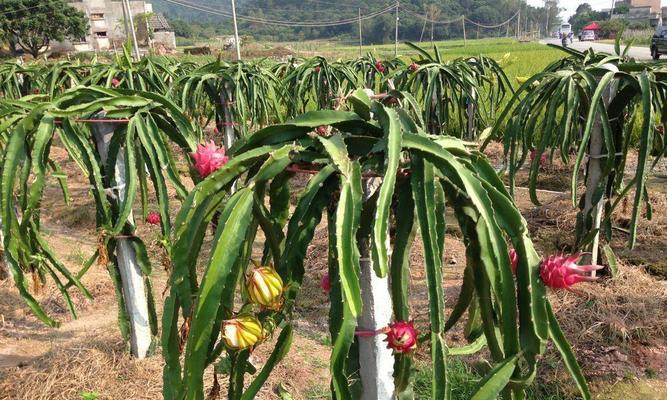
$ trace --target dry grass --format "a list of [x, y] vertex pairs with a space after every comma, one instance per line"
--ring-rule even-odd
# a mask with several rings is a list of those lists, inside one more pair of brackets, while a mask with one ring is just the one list
[[[116, 325], [116, 306], [112, 285], [105, 270], [94, 267], [83, 281], [97, 299], [93, 303], [74, 293], [74, 301], [82, 317], [75, 321], [69, 317], [57, 291], [49, 284], [38, 298], [51, 313], [63, 321], [63, 327], [58, 330], [48, 329], [35, 320], [19, 298], [10, 282], [0, 282], [0, 399], [80, 399], [83, 392], [100, 393], [99, 399], [161, 399], [162, 363], [160, 356], [138, 362], [128, 357]], [[667, 261], [667, 244], [661, 235], [667, 225], [667, 194], [656, 193], [651, 200], [656, 211], [653, 222], [641, 221], [638, 245], [634, 251], [624, 250], [624, 241], [628, 238], [620, 231], [615, 231], [616, 239], [612, 244], [621, 261], [619, 276], [615, 280], [602, 279], [599, 283], [579, 285], [575, 292], [550, 292], [550, 298], [565, 332], [588, 376], [596, 382], [608, 382], [631, 373], [635, 376], [648, 375], [648, 370], [667, 380], [667, 282], [656, 279], [637, 266]], [[326, 397], [329, 379], [328, 302], [318, 285], [327, 268], [327, 229], [324, 220], [318, 228], [305, 260], [306, 274], [295, 312], [295, 339], [289, 356], [277, 367], [257, 399], [276, 399], [276, 386], [283, 385], [297, 399]], [[94, 223], [86, 216], [81, 216], [71, 210], [88, 210], [91, 205], [86, 192], [87, 184], [83, 178], [71, 176], [74, 206], [63, 207], [55, 186], [48, 188], [48, 205], [53, 211], [45, 220], [45, 227], [52, 229], [51, 240], [59, 256], [73, 269], [81, 264], [81, 255], [90, 255], [95, 245]], [[530, 203], [524, 192], [517, 192], [517, 201], [528, 221], [538, 250], [544, 254], [567, 249], [572, 244], [576, 211], [571, 206], [569, 195], [548, 194], [540, 197], [545, 205], [536, 207]], [[452, 217], [448, 216], [444, 270], [445, 293], [449, 309], [457, 296], [465, 263], [465, 250]], [[411, 313], [421, 330], [428, 325], [426, 284], [419, 236], [411, 255]], [[550, 351], [541, 364], [542, 380], [559, 387], [571, 385], [554, 351]], [[272, 348], [271, 342], [259, 347], [253, 355], [254, 365], [261, 366]], [[159, 304], [166, 274], [156, 267], [155, 291]], [[618, 211], [615, 224], [623, 228], [628, 209]], [[455, 329], [447, 338], [450, 343], [457, 344], [464, 339]], [[545, 178], [563, 174], [561, 167], [555, 166], [545, 172]], [[417, 356], [420, 361], [429, 359], [428, 349], [424, 346]], [[491, 146], [492, 160], [502, 158], [502, 151]], [[208, 391], [214, 381], [210, 368], [205, 379]], [[62, 165], [73, 172], [75, 167], [63, 157]], [[302, 188], [306, 182], [293, 182], [294, 189]], [[158, 255], [157, 247], [151, 245], [150, 254]], [[221, 377], [221, 390], [225, 393], [226, 381]]]
[[[658, 281], [639, 267], [620, 264], [617, 278], [590, 284], [583, 284], [571, 291], [550, 292], [550, 299], [567, 338], [575, 349], [587, 375], [592, 376], [614, 375], [621, 378], [629, 371], [642, 376], [645, 369], [651, 367], [662, 376], [667, 376], [667, 354], [665, 346], [667, 335], [667, 281]], [[654, 349], [647, 352], [646, 348]]]
[[79, 399], [84, 392], [95, 392], [101, 394], [100, 399], [161, 399], [161, 377], [162, 363], [159, 357], [138, 361], [131, 358], [127, 353], [124, 345], [115, 332], [98, 332], [93, 335], [84, 337], [73, 343], [69, 343], [62, 348], [57, 347], [31, 362], [29, 366], [0, 370], [0, 399], [31, 400]]

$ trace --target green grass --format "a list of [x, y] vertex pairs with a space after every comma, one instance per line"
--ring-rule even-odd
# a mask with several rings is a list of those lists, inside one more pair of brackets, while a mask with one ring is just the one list
[[[481, 376], [469, 366], [459, 359], [451, 359], [448, 364], [448, 379], [452, 392], [452, 400], [467, 400], [471, 398], [475, 392], [476, 386]], [[415, 377], [414, 388], [415, 399], [427, 399], [431, 397], [431, 388], [432, 378], [430, 365], [423, 363], [418, 363]], [[527, 400], [570, 400], [572, 397], [562, 393], [561, 389], [551, 386], [547, 387], [536, 384], [528, 390]]]

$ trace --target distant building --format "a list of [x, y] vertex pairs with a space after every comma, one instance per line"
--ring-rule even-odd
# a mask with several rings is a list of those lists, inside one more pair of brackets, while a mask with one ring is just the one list
[[654, 26], [661, 24], [663, 19], [662, 0], [626, 0], [622, 1], [616, 1], [615, 7], [625, 4], [629, 5], [629, 10], [627, 14], [613, 14], [611, 19], [620, 19], [635, 22], [647, 22]]
[[[89, 31], [87, 35], [76, 40], [61, 42], [51, 46], [52, 50], [69, 51], [105, 51], [117, 49], [127, 40], [124, 19], [124, 11], [123, 2], [119, 0], [70, 0], [69, 4], [85, 13], [89, 20]], [[153, 43], [168, 48], [176, 48], [175, 36], [164, 16], [153, 14], [148, 22], [153, 32]], [[129, 2], [132, 15], [135, 16], [153, 12], [152, 4], [143, 1], [131, 0]], [[143, 37], [138, 40], [142, 45], [148, 45], [145, 26], [142, 30], [137, 27], [138, 32], [144, 32]]]
[[631, 8], [638, 7], [648, 7], [650, 12], [653, 13], [658, 13], [661, 11], [662, 5], [662, 1], [660, 0], [630, 0], [630, 6]]

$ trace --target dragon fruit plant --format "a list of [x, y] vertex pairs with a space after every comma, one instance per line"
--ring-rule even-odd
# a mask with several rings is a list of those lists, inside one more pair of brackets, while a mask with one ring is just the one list
[[[495, 60], [484, 56], [460, 58], [448, 61], [443, 58], [435, 45], [432, 54], [413, 43], [405, 43], [418, 53], [420, 59], [415, 63], [400, 68], [387, 76], [395, 81], [396, 89], [409, 93], [418, 103], [427, 131], [432, 134], [445, 134], [470, 140], [474, 139], [487, 127], [491, 127], [496, 118], [495, 111], [501, 108], [506, 96], [513, 93], [512, 85], [502, 68]], [[477, 128], [474, 137], [466, 137], [466, 131], [470, 119]], [[474, 105], [474, 113], [468, 116], [468, 104]]]
[[[328, 272], [320, 283], [330, 300], [329, 317], [332, 346], [330, 360], [332, 393], [336, 399], [358, 399], [361, 388], [357, 318], [364, 308], [360, 284], [360, 243], [368, 243], [373, 270], [380, 277], [389, 276], [394, 322], [372, 335], [381, 335], [393, 352], [395, 389], [397, 398], [411, 393], [415, 346], [430, 346], [432, 370], [432, 399], [445, 399], [449, 390], [447, 357], [473, 353], [486, 345], [495, 366], [479, 384], [477, 398], [492, 399], [502, 394], [520, 399], [536, 375], [537, 363], [551, 340], [564, 357], [567, 366], [584, 398], [590, 398], [585, 380], [547, 300], [545, 282], [580, 280], [572, 275], [586, 269], [573, 264], [574, 258], [548, 259], [544, 267], [528, 235], [527, 225], [486, 157], [455, 137], [428, 134], [400, 107], [389, 108], [358, 90], [344, 100], [342, 111], [312, 111], [280, 125], [267, 127], [239, 140], [226, 154], [230, 160], [197, 184], [185, 200], [174, 224], [171, 274], [162, 322], [162, 353], [164, 357], [164, 399], [204, 399], [204, 371], [216, 364], [216, 372], [228, 375], [228, 399], [254, 399], [271, 372], [289, 350], [296, 316], [293, 310], [305, 278], [305, 254], [323, 217], [328, 221]], [[442, 263], [445, 252], [445, 208], [451, 207], [466, 244], [467, 264], [459, 297], [448, 318], [444, 310]], [[428, 294], [428, 323], [419, 329], [426, 342], [420, 343], [410, 313], [410, 252], [418, 239], [422, 242]], [[478, 316], [469, 320], [464, 331], [468, 346], [449, 347], [445, 334], [460, 322], [465, 313]], [[294, 206], [290, 204], [290, 181], [298, 173], [310, 177]], [[263, 346], [274, 346], [265, 363], [257, 370], [248, 362], [252, 351]], [[252, 266], [253, 247], [260, 229], [266, 239], [262, 259]], [[362, 196], [363, 182], [371, 176], [382, 181], [373, 193]], [[214, 217], [218, 222], [209, 250], [203, 251], [204, 237]], [[326, 136], [315, 133], [319, 126], [330, 127]], [[515, 253], [510, 258], [508, 240]]]
[[[575, 248], [584, 249], [596, 242], [594, 238], [601, 234], [608, 243], [612, 236], [612, 216], [618, 205], [632, 193], [632, 214], [630, 220], [628, 244], [631, 248], [636, 244], [638, 223], [644, 209], [647, 219], [651, 218], [651, 205], [648, 200], [649, 190], [647, 180], [651, 170], [665, 154], [664, 138], [655, 131], [656, 123], [667, 118], [663, 92], [666, 78], [665, 67], [657, 64], [637, 62], [626, 57], [629, 46], [623, 52], [617, 42], [616, 54], [568, 49], [566, 58], [553, 62], [542, 71], [524, 81], [504, 109], [500, 112], [490, 135], [482, 147], [492, 140], [502, 140], [506, 156], [510, 190], [514, 191], [516, 175], [530, 156], [529, 194], [533, 203], [538, 204], [537, 181], [545, 160], [558, 152], [565, 166], [573, 159], [570, 182], [572, 206], [578, 208]], [[628, 162], [628, 153], [636, 145], [638, 158], [637, 162]], [[582, 171], [586, 172], [586, 193], [579, 195]], [[613, 252], [608, 245], [603, 248], [607, 258], [614, 258]], [[600, 224], [595, 211], [598, 206], [603, 208]], [[596, 154], [591, 153], [595, 142]]]
[[368, 88], [378, 93], [386, 92], [390, 89], [387, 84], [387, 77], [391, 77], [394, 71], [405, 69], [405, 64], [402, 60], [398, 58], [391, 60], [378, 60], [372, 53], [368, 53], [364, 56], [350, 61], [348, 64], [352, 70], [356, 73], [361, 82], [364, 82], [366, 88]]
[[[86, 297], [92, 297], [80, 280], [96, 261], [108, 270], [117, 290], [121, 333], [127, 339], [130, 333], [129, 323], [131, 315], [125, 308], [126, 302], [118, 267], [117, 242], [121, 239], [129, 241], [145, 280], [151, 335], [157, 335], [157, 320], [150, 283], [151, 267], [144, 242], [137, 234], [134, 223], [129, 220], [135, 200], [141, 200], [143, 218], [147, 223], [160, 225], [160, 240], [168, 259], [171, 251], [170, 239], [173, 220], [170, 215], [170, 203], [175, 201], [167, 190], [167, 183], [173, 187], [178, 201], [187, 197], [187, 190], [178, 171], [171, 143], [176, 143], [184, 153], [195, 151], [202, 135], [169, 99], [152, 93], [99, 87], [77, 87], [67, 91], [50, 102], [28, 101], [17, 102], [11, 110], [3, 108], [0, 136], [3, 144], [0, 154], [0, 207], [6, 262], [21, 295], [37, 317], [52, 327], [60, 323], [49, 316], [30, 291], [27, 281], [31, 275], [41, 286], [49, 277], [60, 291], [72, 315], [76, 318], [76, 311], [70, 297], [71, 290], [79, 290]], [[51, 249], [41, 229], [42, 200], [46, 183], [50, 176], [56, 177], [62, 187], [66, 203], [69, 199], [65, 174], [49, 156], [56, 135], [71, 158], [89, 180], [91, 187], [90, 194], [95, 201], [98, 249], [77, 273], [68, 270]], [[101, 119], [121, 121], [113, 124], [106, 163], [101, 162], [101, 151], [92, 131], [99, 125], [89, 121]], [[125, 160], [125, 185], [119, 185], [113, 172], [120, 156]], [[158, 212], [148, 212], [149, 188], [153, 185]], [[100, 116], [100, 111], [106, 111], [106, 116]]]
[[234, 137], [244, 136], [252, 129], [256, 130], [271, 123], [281, 122], [284, 114], [282, 99], [290, 99], [289, 95], [283, 88], [277, 77], [269, 69], [258, 63], [237, 62], [229, 63], [219, 59], [190, 71], [175, 82], [171, 94], [188, 114], [195, 118], [203, 117], [215, 121], [215, 133], [230, 131]]
[[362, 86], [363, 81], [347, 63], [341, 62], [329, 62], [324, 57], [316, 56], [286, 70], [285, 75], [282, 80], [287, 101], [287, 116], [293, 117], [312, 109], [322, 110], [335, 108], [339, 99], [355, 89]]

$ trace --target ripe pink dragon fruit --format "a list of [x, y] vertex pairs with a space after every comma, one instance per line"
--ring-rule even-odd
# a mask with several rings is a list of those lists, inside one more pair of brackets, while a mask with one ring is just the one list
[[420, 67], [419, 64], [415, 63], [413, 63], [409, 66], [409, 70], [412, 72], [416, 72], [419, 68]]
[[315, 73], [319, 73], [321, 69], [321, 68], [320, 66], [316, 66], [314, 69]]
[[120, 84], [120, 80], [116, 78], [113, 78], [111, 82], [111, 85], [115, 88], [117, 88]]
[[[545, 167], [547, 163], [548, 159], [548, 154], [546, 153], [542, 153], [540, 157], [540, 159], [539, 163], [540, 167]], [[534, 149], [532, 149], [530, 153], [530, 158], [531, 162], [534, 161], [534, 160], [536, 156], [536, 150]]]
[[592, 271], [601, 269], [603, 267], [596, 265], [578, 265], [575, 261], [581, 257], [582, 253], [578, 253], [567, 256], [563, 255], [552, 255], [542, 260], [539, 268], [540, 272], [540, 276], [546, 286], [556, 289], [567, 289], [579, 282], [596, 280], [595, 278], [584, 274]]
[[156, 225], [160, 224], [161, 220], [161, 216], [156, 212], [151, 212], [147, 215], [146, 220], [147, 224]]
[[323, 136], [327, 134], [327, 127], [323, 125], [316, 128], [316, 133], [321, 136]]
[[328, 273], [325, 273], [322, 277], [320, 284], [323, 291], [327, 294], [329, 294], [331, 289], [330, 281]]
[[381, 61], [377, 61], [375, 64], [375, 68], [379, 71], [377, 72], [384, 73], [385, 71], [385, 67]]
[[393, 349], [397, 353], [406, 353], [414, 350], [417, 346], [417, 332], [412, 321], [397, 321], [390, 324], [384, 331], [387, 336], [386, 340], [388, 343], [387, 348]]
[[518, 263], [518, 255], [515, 249], [514, 248], [510, 248], [509, 253], [509, 257], [510, 259], [512, 272], [515, 274], [517, 273]]
[[205, 178], [206, 177], [224, 165], [228, 162], [228, 158], [225, 154], [225, 149], [222, 147], [218, 148], [212, 140], [204, 145], [199, 144], [196, 152], [192, 153], [191, 154], [195, 162], [195, 168], [198, 172], [201, 178]]

